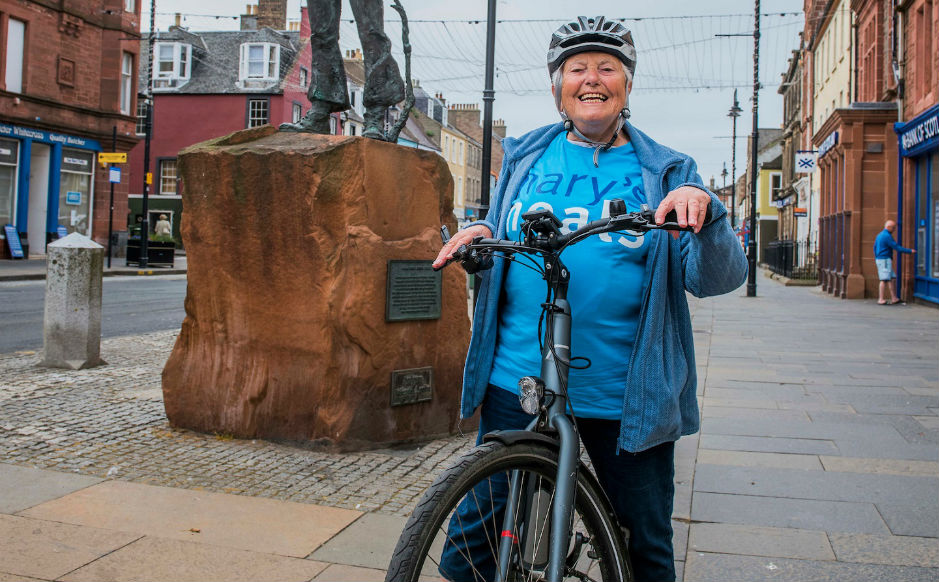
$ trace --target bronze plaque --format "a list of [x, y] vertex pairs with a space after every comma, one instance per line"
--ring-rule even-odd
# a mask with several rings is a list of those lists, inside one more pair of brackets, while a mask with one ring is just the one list
[[391, 389], [391, 406], [399, 406], [432, 400], [433, 382], [433, 372], [432, 367], [397, 370], [392, 372]]
[[432, 261], [422, 260], [389, 260], [386, 293], [386, 318], [387, 322], [439, 319], [441, 315], [441, 272], [432, 270]]

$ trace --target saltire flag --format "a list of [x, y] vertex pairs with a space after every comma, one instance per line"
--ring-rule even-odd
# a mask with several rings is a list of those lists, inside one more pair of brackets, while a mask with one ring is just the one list
[[796, 152], [795, 161], [795, 169], [796, 173], [814, 173], [817, 168], [817, 152], [812, 150], [800, 150]]

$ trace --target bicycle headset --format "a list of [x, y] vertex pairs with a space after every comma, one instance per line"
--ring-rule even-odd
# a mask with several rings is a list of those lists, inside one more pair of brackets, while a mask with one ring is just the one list
[[547, 55], [547, 66], [554, 90], [556, 106], [564, 122], [565, 129], [569, 132], [573, 132], [578, 138], [596, 147], [595, 160], [596, 166], [596, 154], [610, 149], [625, 122], [630, 116], [627, 91], [625, 106], [621, 112], [622, 123], [608, 143], [596, 142], [584, 136], [563, 111], [561, 104], [561, 93], [562, 75], [557, 73], [567, 58], [580, 53], [589, 52], [603, 52], [616, 57], [623, 62], [628, 72], [627, 83], [633, 78], [636, 65], [636, 51], [631, 31], [621, 23], [607, 20], [603, 15], [592, 18], [581, 16], [576, 21], [565, 24], [555, 31], [551, 38]]

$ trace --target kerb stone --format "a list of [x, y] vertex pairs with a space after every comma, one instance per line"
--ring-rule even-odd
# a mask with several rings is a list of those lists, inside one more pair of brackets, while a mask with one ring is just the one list
[[104, 248], [90, 239], [78, 233], [73, 233], [48, 245], [44, 322], [44, 346], [41, 366], [81, 370], [106, 363], [100, 357], [102, 283]]

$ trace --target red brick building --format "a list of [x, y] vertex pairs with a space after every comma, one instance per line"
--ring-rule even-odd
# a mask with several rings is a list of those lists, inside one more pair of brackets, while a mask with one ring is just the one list
[[[153, 113], [150, 160], [153, 181], [148, 194], [148, 220], [151, 231], [161, 213], [166, 215], [178, 240], [183, 194], [177, 190], [176, 160], [179, 151], [190, 145], [252, 127], [296, 121], [310, 108], [306, 93], [310, 80], [309, 25], [305, 6], [301, 10], [299, 31], [286, 31], [286, 0], [260, 0], [256, 13], [242, 15], [242, 30], [233, 31], [195, 32], [172, 26], [169, 31], [157, 31], [154, 39], [153, 86]], [[131, 151], [129, 162], [130, 188], [128, 220], [131, 228], [141, 215], [144, 178], [144, 107], [143, 102], [138, 114], [137, 132], [142, 141]], [[146, 68], [142, 68], [138, 86], [141, 93], [146, 93]], [[147, 53], [148, 37], [141, 41], [143, 55]]]
[[[76, 0], [66, 3], [44, 0], [0, 0], [0, 226], [10, 224], [18, 234], [27, 255], [44, 255], [46, 243], [63, 233], [78, 232], [107, 245], [109, 210], [109, 175], [95, 162], [98, 151], [128, 152], [138, 140], [134, 132], [140, 29], [138, 0]], [[121, 225], [126, 212], [127, 176], [115, 188], [115, 215]], [[7, 240], [3, 240], [3, 258], [9, 258]]]
[[[847, 15], [840, 26], [851, 25], [849, 30], [828, 31], [829, 42], [838, 39], [848, 46], [848, 75], [840, 77], [845, 100], [834, 107], [824, 122], [814, 127], [813, 144], [818, 150], [820, 208], [819, 217], [819, 276], [824, 290], [839, 297], [852, 299], [877, 296], [878, 281], [873, 256], [873, 240], [882, 229], [887, 209], [895, 207], [896, 191], [887, 185], [896, 183], [897, 157], [893, 134], [893, 123], [899, 120], [897, 106], [891, 94], [885, 91], [879, 71], [883, 66], [886, 37], [883, 22], [883, 2], [876, 0], [842, 0], [840, 5]], [[831, 3], [823, 14], [819, 31], [825, 31], [836, 15]], [[828, 73], [826, 61], [817, 61], [824, 75]], [[816, 120], [820, 119], [818, 109], [828, 104], [816, 102]], [[845, 39], [847, 31], [854, 31]]]

